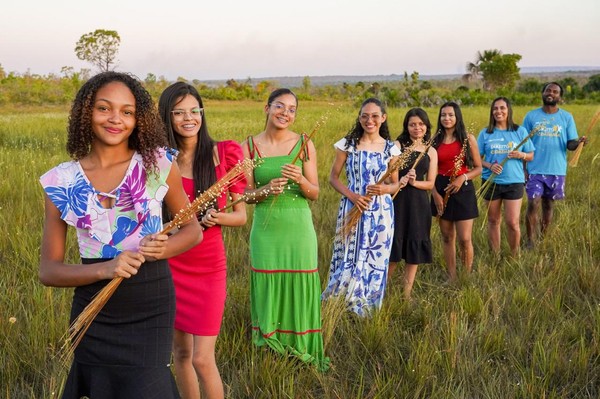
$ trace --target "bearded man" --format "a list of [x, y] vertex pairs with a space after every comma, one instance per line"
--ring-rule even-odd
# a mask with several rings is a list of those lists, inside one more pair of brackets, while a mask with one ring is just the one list
[[[568, 112], [558, 107], [562, 99], [563, 89], [561, 85], [555, 82], [551, 82], [544, 85], [542, 91], [543, 106], [527, 113], [522, 124], [529, 132], [536, 131], [531, 139], [536, 149], [535, 158], [526, 164], [528, 175], [526, 189], [528, 200], [526, 218], [527, 240], [527, 247], [531, 248], [535, 245], [539, 229], [542, 236], [552, 222], [554, 201], [564, 199], [565, 195], [565, 182], [567, 167], [567, 150], [574, 151], [578, 146], [580, 142], [587, 143], [586, 136], [579, 138], [573, 116]], [[539, 215], [540, 205], [542, 209], [541, 227]]]

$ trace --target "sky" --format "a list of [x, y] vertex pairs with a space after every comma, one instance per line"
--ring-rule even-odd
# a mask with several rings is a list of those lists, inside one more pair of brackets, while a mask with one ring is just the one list
[[98, 29], [116, 30], [121, 37], [116, 70], [131, 72], [143, 79], [150, 73], [172, 80], [182, 77], [191, 80], [237, 79], [290, 76], [360, 75], [389, 75], [417, 71], [421, 75], [463, 74], [467, 62], [474, 61], [478, 50], [494, 49], [523, 55], [518, 67], [561, 66], [600, 66], [600, 0], [454, 0], [420, 0], [409, 2], [401, 0], [208, 0], [159, 2], [131, 0], [76, 1], [6, 0], [0, 8], [0, 64], [6, 72], [42, 74], [59, 73], [63, 66], [96, 71], [92, 65], [76, 58], [74, 46], [82, 35]]

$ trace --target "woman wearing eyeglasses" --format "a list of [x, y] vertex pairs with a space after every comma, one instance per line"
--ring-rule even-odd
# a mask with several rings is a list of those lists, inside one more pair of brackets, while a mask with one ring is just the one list
[[[360, 111], [353, 127], [344, 138], [334, 144], [336, 155], [331, 170], [329, 180], [332, 187], [342, 195], [337, 218], [337, 230], [330, 267], [328, 284], [322, 296], [324, 300], [329, 297], [341, 296], [345, 299], [348, 309], [362, 316], [368, 315], [381, 306], [385, 290], [389, 256], [393, 234], [393, 207], [391, 194], [399, 188], [397, 175], [388, 182], [376, 184], [386, 172], [391, 158], [400, 154], [400, 150], [391, 140], [387, 123], [387, 115], [383, 104], [377, 98], [369, 98], [363, 102]], [[345, 227], [348, 213], [355, 207], [362, 213], [357, 225], [349, 233]], [[347, 186], [339, 179], [342, 169], [346, 170]]]
[[[428, 147], [431, 136], [431, 124], [427, 114], [422, 108], [413, 108], [408, 111], [403, 122], [403, 130], [396, 140], [403, 150], [410, 150], [411, 152], [407, 165], [399, 171], [400, 181], [407, 184], [394, 198], [395, 230], [390, 258], [390, 278], [394, 272], [398, 262], [405, 260], [403, 291], [405, 299], [410, 299], [414, 282], [419, 264], [432, 262], [432, 251], [430, 233], [432, 221], [429, 200], [427, 192], [433, 189], [437, 173], [437, 151], [432, 147]], [[419, 163], [415, 164], [420, 157]]]
[[[184, 398], [200, 398], [200, 388], [204, 398], [224, 398], [224, 389], [215, 359], [215, 343], [220, 330], [224, 309], [226, 293], [226, 255], [220, 226], [240, 226], [246, 223], [245, 202], [234, 204], [231, 212], [220, 212], [212, 208], [200, 217], [204, 238], [200, 244], [186, 252], [169, 260], [175, 286], [176, 302], [175, 332], [173, 345], [175, 370], [179, 389]], [[244, 158], [241, 148], [236, 141], [214, 141], [209, 135], [201, 97], [194, 87], [184, 82], [177, 82], [165, 89], [159, 100], [159, 111], [165, 125], [170, 146], [179, 150], [177, 163], [181, 171], [184, 188], [191, 202]], [[229, 187], [229, 191], [218, 198], [216, 206], [221, 210], [225, 205], [229, 196], [233, 202], [240, 197], [246, 185], [245, 179]]]
[[247, 202], [256, 204], [250, 236], [250, 259], [251, 263], [250, 290], [252, 338], [255, 345], [268, 347], [284, 355], [292, 354], [323, 371], [328, 368], [329, 359], [324, 356], [321, 323], [320, 283], [317, 259], [317, 239], [308, 202], [316, 200], [319, 194], [316, 151], [312, 142], [304, 135], [299, 135], [289, 129], [295, 120], [298, 103], [295, 94], [287, 88], [272, 91], [264, 108], [266, 116], [265, 131], [247, 139], [242, 145], [246, 158], [262, 160], [248, 179]]

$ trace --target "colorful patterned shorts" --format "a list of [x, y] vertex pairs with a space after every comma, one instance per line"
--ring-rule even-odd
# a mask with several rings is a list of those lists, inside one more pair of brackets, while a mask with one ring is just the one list
[[529, 176], [526, 185], [526, 190], [528, 199], [545, 198], [555, 200], [559, 200], [565, 198], [565, 176], [557, 175], [547, 175], [533, 174]]

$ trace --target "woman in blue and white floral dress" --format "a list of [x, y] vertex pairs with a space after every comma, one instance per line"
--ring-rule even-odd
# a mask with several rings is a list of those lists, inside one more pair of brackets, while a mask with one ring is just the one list
[[[333, 188], [342, 195], [337, 220], [337, 231], [330, 268], [328, 285], [322, 295], [323, 299], [333, 296], [344, 296], [348, 309], [362, 316], [367, 315], [374, 310], [380, 308], [384, 296], [389, 257], [394, 229], [393, 204], [391, 196], [400, 186], [397, 175], [382, 184], [376, 184], [385, 173], [391, 158], [400, 154], [400, 150], [391, 140], [386, 120], [387, 116], [385, 109], [379, 99], [369, 98], [363, 102], [354, 126], [343, 139], [335, 143], [336, 155], [331, 171], [329, 181]], [[356, 227], [348, 234], [342, 232], [346, 216], [355, 205], [361, 212], [361, 217]], [[345, 165], [348, 186], [341, 182], [339, 177]]]

